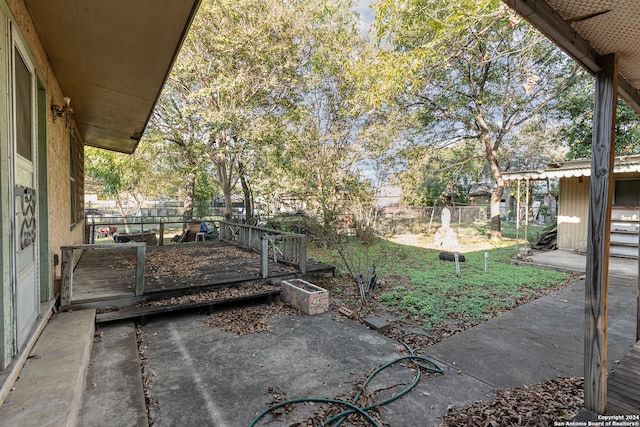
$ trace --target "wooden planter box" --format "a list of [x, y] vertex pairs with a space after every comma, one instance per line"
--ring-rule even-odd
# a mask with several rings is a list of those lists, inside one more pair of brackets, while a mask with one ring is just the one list
[[329, 298], [327, 290], [301, 279], [291, 279], [281, 281], [281, 291], [282, 299], [297, 308], [309, 315], [313, 315], [323, 313], [328, 310], [328, 306]]

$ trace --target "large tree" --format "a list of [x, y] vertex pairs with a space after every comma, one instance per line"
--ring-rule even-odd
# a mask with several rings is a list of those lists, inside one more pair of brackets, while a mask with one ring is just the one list
[[264, 135], [274, 128], [272, 118], [283, 112], [295, 96], [298, 64], [297, 38], [301, 37], [297, 11], [298, 3], [281, 0], [209, 0], [203, 2], [160, 100], [153, 122], [155, 130], [177, 149], [184, 161], [186, 178], [189, 187], [194, 188], [195, 171], [204, 163], [212, 164], [214, 173], [210, 178], [216, 181], [222, 190], [226, 202], [225, 219], [232, 219], [231, 195], [241, 179], [246, 193], [251, 189], [247, 181], [247, 164], [259, 145], [267, 139]]
[[[594, 80], [590, 75], [585, 75], [580, 84], [575, 86], [568, 94], [560, 99], [560, 106], [557, 110], [557, 116], [560, 125], [557, 135], [558, 140], [568, 145], [569, 150], [567, 155], [568, 159], [585, 159], [591, 157], [594, 95]], [[621, 100], [618, 100], [616, 111], [616, 139], [615, 154], [619, 156], [640, 154], [640, 115]]]
[[167, 194], [167, 189], [171, 190], [174, 183], [170, 169], [164, 163], [156, 161], [158, 157], [156, 148], [153, 144], [141, 143], [135, 153], [131, 155], [90, 147], [85, 147], [85, 159], [86, 191], [97, 193], [100, 197], [114, 199], [128, 233], [130, 227], [129, 222], [129, 217], [137, 215], [144, 202], [151, 197]]
[[500, 238], [500, 204], [505, 186], [500, 161], [501, 150], [511, 134], [516, 133], [532, 119], [539, 116], [575, 79], [576, 65], [540, 34], [508, 9], [498, 0], [410, 0], [399, 2], [392, 0], [382, 0], [377, 7], [377, 27], [382, 46], [391, 45], [395, 50], [394, 62], [403, 64], [408, 82], [406, 100], [407, 110], [419, 118], [422, 143], [428, 146], [444, 146], [470, 140], [477, 142], [477, 153], [483, 156], [495, 181], [491, 198], [491, 238]]

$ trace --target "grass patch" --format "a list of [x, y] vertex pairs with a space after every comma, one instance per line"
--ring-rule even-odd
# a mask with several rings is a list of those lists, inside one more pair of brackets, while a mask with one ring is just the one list
[[[423, 322], [427, 328], [453, 320], [464, 323], [477, 323], [566, 284], [569, 274], [525, 266], [519, 266], [508, 263], [515, 252], [514, 246], [489, 250], [488, 272], [484, 272], [484, 251], [465, 253], [466, 262], [461, 263], [461, 275], [457, 277], [454, 263], [439, 260], [439, 252], [417, 247], [401, 245], [377, 238], [369, 248], [363, 248], [353, 241], [348, 244], [347, 253], [356, 259], [354, 263], [365, 276], [369, 265], [375, 265], [379, 277], [387, 282], [379, 297], [386, 304]], [[340, 265], [340, 259], [334, 251], [315, 247], [310, 252], [311, 257], [335, 265]]]

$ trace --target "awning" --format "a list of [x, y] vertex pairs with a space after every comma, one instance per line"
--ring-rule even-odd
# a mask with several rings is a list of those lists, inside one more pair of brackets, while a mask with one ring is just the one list
[[[555, 178], [578, 177], [591, 176], [591, 165], [590, 160], [578, 160], [560, 163], [550, 164], [548, 169], [533, 171], [523, 171], [505, 172], [502, 174], [504, 181], [531, 180], [543, 180]], [[623, 156], [615, 158], [614, 170], [614, 174], [629, 173], [640, 173], [640, 156]]]

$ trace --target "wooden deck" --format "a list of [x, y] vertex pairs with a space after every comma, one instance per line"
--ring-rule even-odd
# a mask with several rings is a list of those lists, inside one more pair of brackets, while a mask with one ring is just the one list
[[640, 415], [640, 340], [634, 346], [628, 355], [623, 359], [621, 363], [614, 368], [608, 379], [607, 388], [607, 414], [612, 415]]
[[307, 272], [303, 277], [295, 267], [271, 261], [269, 265], [269, 279], [262, 279], [260, 272], [260, 255], [254, 252], [216, 241], [212, 242], [147, 247], [144, 272], [144, 294], [135, 298], [135, 248], [117, 251], [104, 250], [100, 251], [85, 250], [74, 270], [71, 305], [88, 305], [106, 308], [131, 305], [141, 302], [173, 297], [217, 288], [262, 283], [268, 283], [273, 280], [295, 277], [315, 278], [333, 276], [333, 267], [310, 260], [307, 263]]

